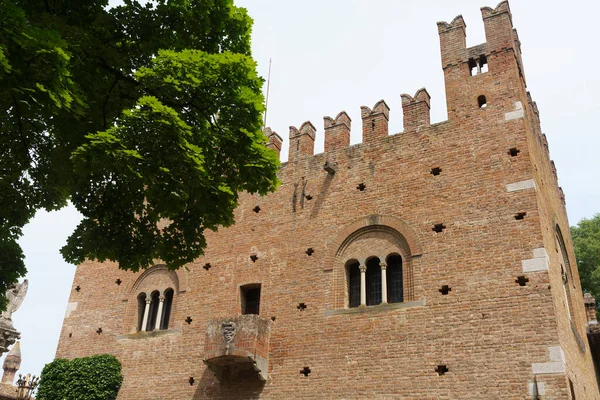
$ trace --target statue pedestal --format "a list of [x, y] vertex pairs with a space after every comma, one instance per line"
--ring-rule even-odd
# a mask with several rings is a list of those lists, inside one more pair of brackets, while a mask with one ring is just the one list
[[14, 344], [16, 340], [20, 339], [20, 332], [16, 331], [12, 325], [10, 325], [3, 321], [0, 321], [0, 357], [4, 353], [8, 351], [8, 348]]

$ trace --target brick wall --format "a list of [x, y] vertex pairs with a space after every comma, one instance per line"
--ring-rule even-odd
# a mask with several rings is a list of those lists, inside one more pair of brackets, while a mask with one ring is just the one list
[[[466, 49], [463, 18], [438, 24], [447, 95], [448, 121], [432, 125], [429, 121], [429, 96], [425, 89], [402, 97], [405, 132], [388, 135], [388, 120], [396, 115], [384, 101], [362, 109], [363, 143], [349, 146], [350, 121], [345, 112], [325, 120], [326, 153], [313, 155], [315, 127], [309, 122], [290, 130], [290, 157], [280, 170], [281, 187], [276, 193], [263, 197], [242, 194], [234, 226], [209, 235], [206, 255], [172, 275], [153, 274], [154, 283], [137, 274], [119, 271], [114, 264], [88, 261], [78, 267], [56, 356], [69, 358], [109, 352], [121, 359], [125, 378], [119, 399], [164, 399], [301, 398], [507, 399], [531, 398], [534, 379], [542, 399], [569, 399], [569, 378], [579, 400], [600, 398], [585, 332], [585, 312], [576, 267], [571, 271], [573, 317], [568, 314], [555, 242], [557, 224], [562, 231], [571, 266], [575, 266], [564, 203], [540, 128], [537, 107], [527, 92], [516, 32], [512, 27], [508, 3], [502, 2], [496, 9], [482, 8], [488, 43]], [[264, 383], [249, 371], [229, 380], [218, 381], [204, 363], [207, 328], [217, 320], [237, 317], [240, 312], [240, 286], [261, 283], [260, 316], [269, 323], [268, 348], [268, 379]], [[345, 264], [349, 257], [364, 258], [394, 251], [403, 256], [405, 303], [348, 309]], [[136, 334], [138, 292], [143, 285], [162, 286], [177, 285], [169, 330]], [[472, 77], [468, 62], [484, 54], [490, 71]], [[280, 150], [281, 138], [269, 130], [273, 150]], [[324, 163], [337, 166], [334, 174], [323, 170]], [[485, 95], [487, 107], [479, 108], [478, 96]], [[438, 375], [439, 365], [445, 365], [449, 372]], [[446, 295], [439, 291], [444, 284], [451, 289]], [[444, 224], [441, 233], [433, 230], [435, 224]], [[308, 376], [299, 372], [310, 367]]]

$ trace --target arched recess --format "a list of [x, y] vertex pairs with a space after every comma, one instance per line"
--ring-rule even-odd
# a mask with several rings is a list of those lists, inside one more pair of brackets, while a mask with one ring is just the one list
[[[185, 275], [183, 271], [170, 271], [166, 265], [160, 264], [151, 267], [142, 272], [124, 293], [123, 301], [128, 303], [124, 328], [125, 332], [134, 332], [139, 331], [142, 325], [143, 316], [139, 315], [145, 313], [145, 308], [140, 299], [146, 300], [151, 299], [154, 293], [158, 293], [159, 297], [162, 298], [163, 305], [159, 312], [158, 305], [149, 308], [151, 312], [150, 319], [156, 314], [156, 318], [160, 314], [159, 329], [166, 329], [170, 327], [169, 321], [162, 320], [170, 317], [175, 314], [179, 303], [178, 298], [181, 294], [185, 292]], [[148, 331], [157, 329], [154, 322], [147, 321], [143, 328]], [[180, 278], [184, 278], [183, 285]], [[165, 304], [165, 299], [168, 300]]]
[[576, 290], [576, 288], [573, 277], [572, 266], [562, 232], [558, 223], [554, 223], [555, 240], [555, 244], [558, 255], [559, 262], [561, 270], [561, 276], [566, 299], [566, 303], [570, 319], [575, 323], [575, 306], [573, 297]]
[[328, 245], [328, 251], [324, 261], [324, 271], [333, 271], [333, 308], [347, 308], [349, 303], [348, 280], [348, 260], [356, 260], [362, 264], [375, 257], [382, 261], [387, 259], [391, 255], [398, 255], [402, 258], [403, 290], [404, 302], [414, 301], [413, 262], [413, 258], [422, 254], [422, 247], [414, 230], [405, 222], [395, 217], [387, 215], [371, 215], [355, 221], [343, 228], [340, 232]]

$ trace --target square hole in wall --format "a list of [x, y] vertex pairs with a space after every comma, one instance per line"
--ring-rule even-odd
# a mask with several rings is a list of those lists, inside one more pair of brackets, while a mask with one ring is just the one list
[[241, 306], [242, 314], [246, 315], [249, 314], [254, 314], [259, 315], [260, 306], [261, 284], [248, 284], [240, 287], [241, 301]]

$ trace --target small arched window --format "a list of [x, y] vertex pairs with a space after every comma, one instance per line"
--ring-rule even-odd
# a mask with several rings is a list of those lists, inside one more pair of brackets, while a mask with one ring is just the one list
[[[396, 303], [404, 301], [404, 295], [402, 263], [402, 257], [396, 254], [392, 254], [387, 257], [387, 262], [381, 262], [378, 257], [371, 257], [367, 259], [366, 265], [361, 267], [358, 261], [354, 260], [347, 261], [348, 301], [348, 306], [351, 308], [360, 306], [363, 301], [361, 294], [365, 296], [364, 301], [364, 306], [371, 306], [386, 303]], [[365, 288], [362, 287], [362, 273], [364, 273]]]
[[151, 297], [151, 301], [149, 311], [149, 317], [147, 322], [146, 331], [151, 331], [155, 329], [158, 312], [159, 304], [160, 300], [159, 299], [160, 295], [157, 290], [152, 292]]
[[370, 258], [366, 264], [367, 268], [366, 273], [366, 282], [367, 296], [366, 301], [368, 306], [381, 304], [382, 300], [382, 286], [381, 271], [380, 262], [378, 258]]
[[403, 283], [402, 258], [398, 255], [390, 255], [387, 260], [387, 298], [388, 303], [404, 302]]
[[141, 331], [142, 329], [143, 321], [146, 305], [146, 294], [144, 293], [140, 293], [137, 298], [138, 312], [138, 316], [137, 331]]
[[168, 288], [162, 293], [158, 290], [153, 290], [149, 297], [146, 293], [139, 294], [137, 298], [138, 300], [138, 331], [144, 331], [163, 330], [168, 329], [173, 302], [174, 295], [174, 291], [172, 288]]
[[361, 277], [359, 265], [359, 261], [353, 260], [347, 263], [348, 288], [349, 298], [349, 308], [357, 307], [360, 305]]
[[479, 109], [480, 108], [485, 108], [487, 107], [487, 103], [486, 96], [484, 95], [480, 95], [477, 100], [478, 100]]
[[173, 300], [174, 290], [170, 288], [165, 291], [164, 298], [163, 307], [160, 325], [160, 329], [163, 330], [168, 329], [169, 324], [172, 305]]

